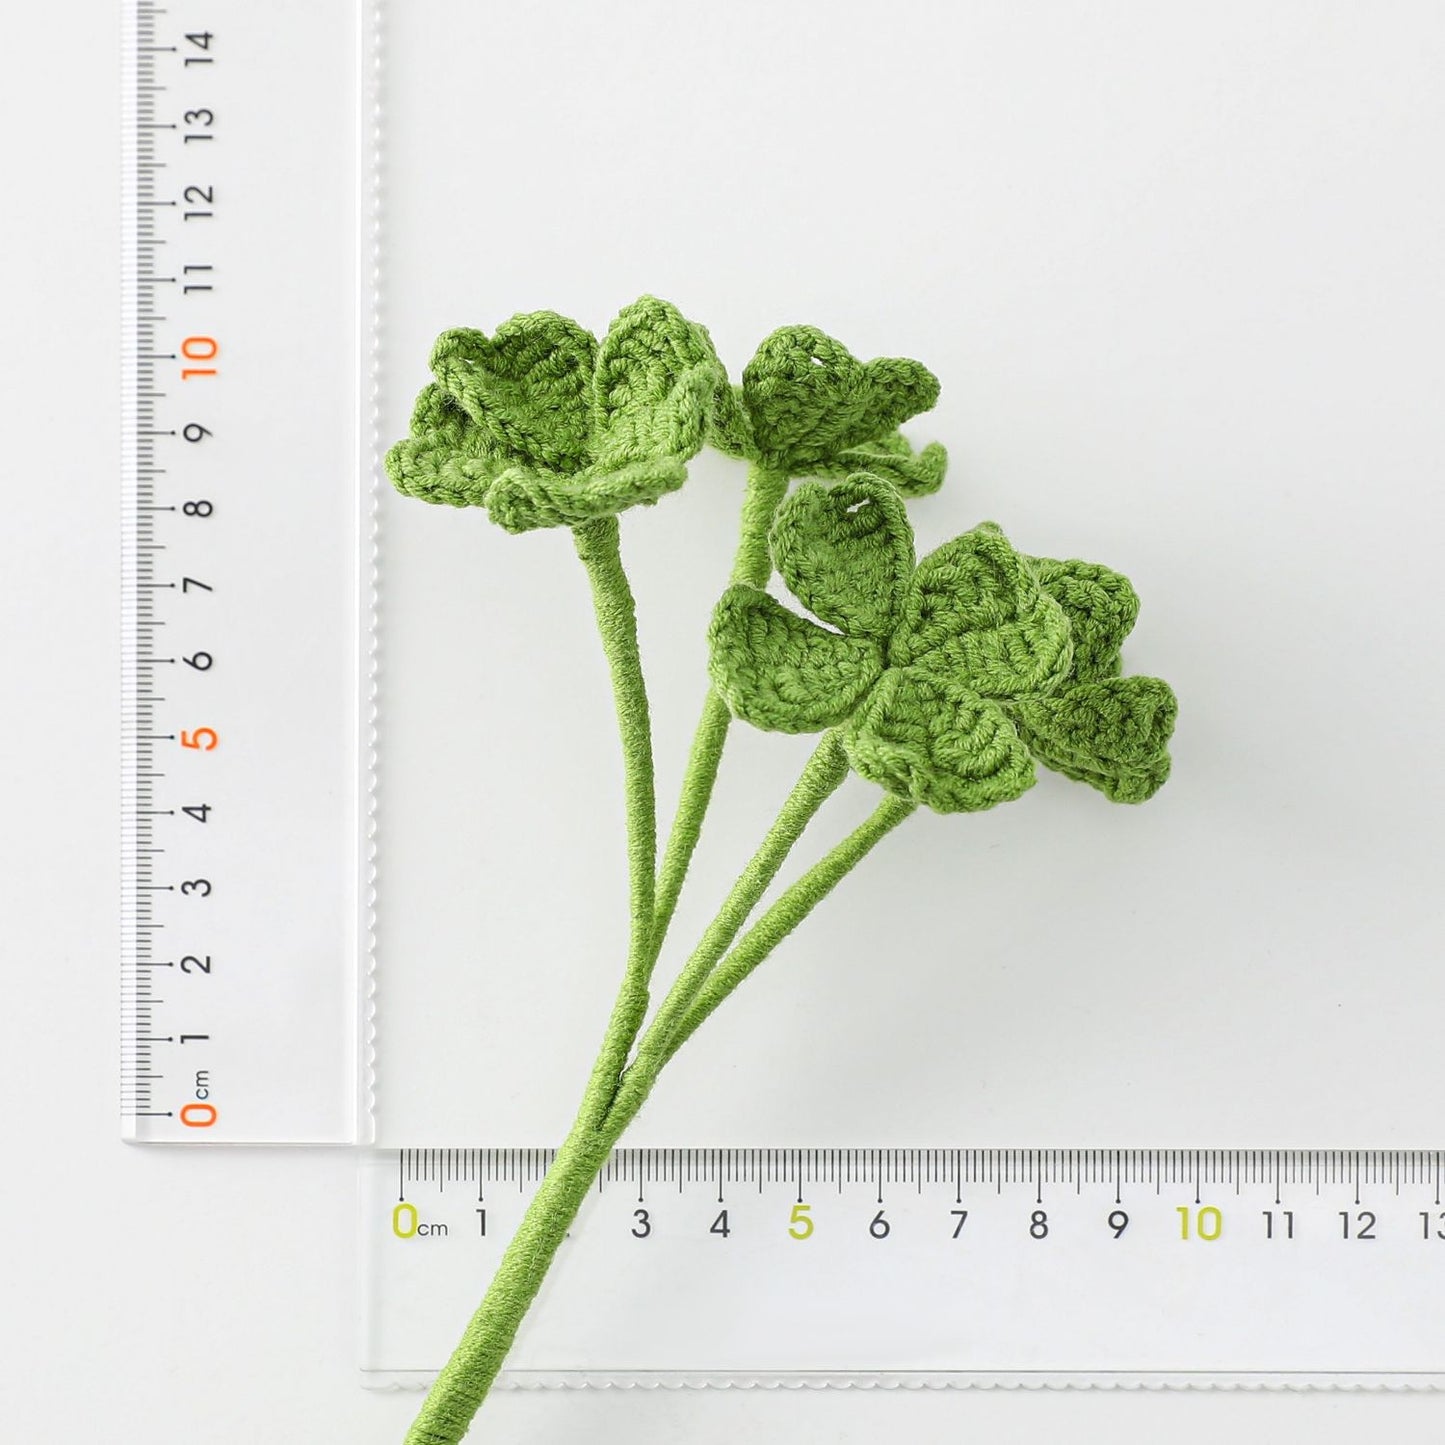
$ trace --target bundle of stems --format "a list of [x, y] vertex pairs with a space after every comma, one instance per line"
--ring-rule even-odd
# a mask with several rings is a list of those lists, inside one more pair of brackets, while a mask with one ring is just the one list
[[[575, 1118], [479, 1306], [406, 1437], [408, 1445], [453, 1445], [465, 1435], [599, 1170], [678, 1049], [878, 843], [921, 805], [945, 813], [981, 811], [1020, 797], [1034, 783], [1036, 760], [1121, 802], [1144, 802], [1167, 778], [1176, 699], [1161, 679], [1121, 675], [1121, 643], [1137, 618], [1138, 600], [1126, 578], [1094, 563], [1024, 556], [988, 521], [917, 560], [904, 500], [937, 489], [947, 459], [936, 443], [916, 453], [897, 427], [936, 401], [938, 382], [920, 363], [893, 357], [862, 363], [816, 327], [786, 326], [766, 338], [733, 388], [705, 330], [666, 303], [647, 296], [621, 311], [602, 340], [551, 311], [517, 315], [490, 336], [466, 328], [443, 333], [431, 354], [435, 380], [418, 396], [410, 436], [388, 452], [387, 469], [399, 491], [436, 504], [482, 507], [506, 531], [568, 526], [587, 574], [615, 700], [623, 762], [630, 921], [623, 979]], [[654, 502], [683, 483], [687, 462], [708, 442], [749, 462], [735, 562], [708, 631], [710, 679], [671, 830], [659, 860], [651, 716], [639, 649], [635, 600], [621, 558], [619, 512]], [[651, 1017], [652, 981], [704, 823], [734, 716], [766, 730], [820, 735], [795, 786]], [[786, 858], [850, 770], [884, 790], [871, 815], [762, 906]], [[767, 591], [775, 570], [816, 621], [784, 606]]]
[[[745, 932], [745, 927], [806, 827], [849, 774], [837, 728], [825, 731], [769, 830], [648, 1022], [652, 976], [669, 931], [719, 772], [732, 715], [716, 689], [709, 689], [698, 721], [673, 824], [658, 868], [652, 728], [637, 633], [635, 599], [621, 560], [618, 519], [609, 515], [574, 527], [577, 551], [589, 575], [596, 618], [611, 676], [622, 747], [630, 889], [629, 945], [623, 979], [577, 1115], [507, 1249], [490, 1286], [406, 1436], [406, 1445], [454, 1445], [463, 1438], [493, 1383], [558, 1250], [614, 1146], [646, 1101], [664, 1066], [707, 1018], [883, 838], [918, 806], [888, 793], [869, 817], [778, 895]], [[733, 582], [761, 588], [771, 572], [766, 534], [789, 479], [756, 464], [749, 469]]]

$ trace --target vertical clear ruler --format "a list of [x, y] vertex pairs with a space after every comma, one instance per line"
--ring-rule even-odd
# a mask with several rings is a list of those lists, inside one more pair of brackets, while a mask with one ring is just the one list
[[129, 0], [124, 31], [122, 1122], [127, 1139], [175, 1142], [344, 1142], [364, 1135], [365, 1024], [359, 959], [366, 934], [364, 765], [369, 744], [371, 227], [370, 6], [347, 0], [231, 6], [216, 0]]
[[[503, 1383], [769, 1384], [1438, 1387], [1445, 1383], [1445, 1219], [1441, 1152], [1323, 1152], [1192, 1150], [661, 1149], [616, 1151], [563, 1248], [510, 1357]], [[365, 1383], [383, 1387], [423, 1385], [447, 1359], [551, 1158], [545, 1150], [375, 1150], [365, 1164], [361, 1196], [369, 1294], [362, 1354]]]

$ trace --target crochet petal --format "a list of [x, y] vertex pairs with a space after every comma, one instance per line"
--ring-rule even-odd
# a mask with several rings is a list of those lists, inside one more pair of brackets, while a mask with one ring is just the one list
[[682, 457], [663, 455], [620, 466], [595, 466], [577, 480], [582, 494], [579, 514], [582, 519], [618, 512], [634, 506], [653, 504], [663, 496], [681, 487], [686, 479], [686, 463]]
[[751, 422], [744, 406], [742, 387], [726, 383], [718, 391], [708, 436], [709, 443], [723, 453], [737, 457], [752, 457], [756, 455], [756, 447], [753, 438]]
[[941, 488], [947, 469], [947, 450], [940, 442], [928, 443], [917, 453], [902, 432], [897, 430], [843, 452], [832, 462], [822, 464], [816, 475], [829, 477], [844, 476], [857, 471], [865, 471], [891, 483], [902, 495], [910, 499], [932, 494]]
[[596, 414], [596, 454], [611, 466], [662, 455], [690, 458], [703, 446], [715, 398], [727, 381], [706, 329], [687, 320], [675, 306], [647, 295], [620, 311], [597, 352], [594, 391]]
[[607, 470], [593, 469], [567, 476], [513, 466], [494, 480], [487, 492], [485, 504], [491, 518], [509, 532], [518, 533], [545, 527], [574, 525], [636, 505], [651, 504], [661, 496], [682, 486], [687, 471], [682, 459], [663, 457]]
[[1020, 797], [1036, 781], [1033, 759], [1001, 707], [950, 678], [916, 669], [890, 669], [849, 723], [843, 734], [843, 745], [854, 769], [864, 778], [901, 797], [943, 813], [980, 811]]
[[478, 453], [478, 437], [466, 414], [437, 383], [429, 383], [418, 396], [413, 411], [409, 437], [393, 445], [383, 460], [388, 475], [399, 492], [429, 502], [457, 506], [482, 506], [497, 466]]
[[939, 389], [936, 377], [918, 362], [902, 358], [881, 358], [862, 364], [840, 343], [813, 326], [783, 327], [765, 339], [743, 373], [742, 397], [751, 425], [753, 447], [765, 463], [796, 476], [817, 475], [820, 467], [836, 464], [839, 453], [885, 434], [910, 417], [935, 405]]
[[904, 600], [900, 625], [889, 646], [889, 662], [895, 666], [915, 666], [956, 679], [962, 685], [989, 698], [1010, 699], [1053, 691], [1067, 675], [1072, 660], [1069, 622], [1060, 604], [1040, 587], [1037, 577], [995, 524], [985, 523], [938, 548], [920, 562]]
[[437, 382], [430, 382], [421, 389], [414, 404], [410, 424], [410, 436], [467, 455], [481, 455], [481, 448], [476, 431], [465, 411]]
[[482, 461], [468, 458], [424, 440], [406, 439], [395, 444], [385, 455], [384, 466], [398, 493], [428, 502], [456, 506], [485, 506], [492, 479], [492, 468]]
[[789, 589], [817, 618], [851, 636], [886, 638], [893, 628], [914, 564], [913, 536], [901, 496], [888, 482], [860, 473], [831, 488], [816, 482], [803, 482], [780, 506], [769, 539], [775, 564]]
[[1122, 668], [1120, 649], [1137, 618], [1141, 601], [1127, 578], [1103, 566], [1074, 559], [1061, 561], [1047, 558], [1028, 558], [1042, 588], [1061, 605], [1070, 623], [1073, 646], [1073, 680], [1089, 683], [1118, 675]]
[[1167, 748], [1177, 718], [1177, 699], [1167, 683], [1154, 677], [1133, 676], [1077, 685], [1056, 696], [1026, 700], [1014, 708], [1020, 734], [1039, 760], [1057, 771], [1097, 788], [1114, 802], [1143, 802], [1160, 789], [1170, 773], [1170, 758]]
[[481, 449], [504, 465], [520, 464], [563, 474], [579, 471], [590, 459], [591, 388], [597, 344], [592, 335], [575, 322], [548, 310], [514, 315], [489, 338], [482, 332], [464, 327], [443, 332], [434, 345], [430, 364], [439, 384], [465, 412], [478, 431]]
[[882, 672], [882, 647], [870, 640], [841, 636], [793, 613], [761, 589], [736, 584], [725, 592], [716, 607], [709, 630], [709, 674], [733, 714], [762, 729], [791, 733], [818, 732], [847, 718]]

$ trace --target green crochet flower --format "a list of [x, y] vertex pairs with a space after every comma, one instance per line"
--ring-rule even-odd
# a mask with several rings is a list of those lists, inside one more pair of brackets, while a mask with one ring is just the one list
[[1121, 644], [1137, 620], [1140, 600], [1127, 579], [1103, 566], [1082, 561], [1029, 558], [1041, 587], [1059, 603], [1071, 622], [1073, 662], [1068, 675], [1054, 694], [1022, 701], [1010, 711], [1017, 730], [1039, 761], [1075, 780], [1089, 783], [1115, 802], [1138, 803], [1152, 797], [1168, 779], [1171, 760], [1167, 748], [1177, 715], [1177, 700], [1166, 681], [1148, 676], [1122, 676]]
[[726, 375], [705, 328], [689, 321], [671, 304], [646, 295], [621, 311], [600, 343], [577, 323], [550, 311], [518, 314], [500, 326], [492, 337], [465, 327], [441, 333], [430, 357], [435, 380], [418, 395], [408, 437], [391, 448], [384, 461], [389, 475], [401, 493], [439, 504], [485, 507], [492, 518], [512, 533], [550, 526], [572, 526], [640, 504], [650, 504], [685, 481], [686, 463], [704, 444], [718, 397], [727, 391]]
[[1116, 801], [1143, 801], [1164, 783], [1176, 704], [1168, 685], [1151, 677], [1120, 678], [1120, 646], [1137, 616], [1138, 600], [1124, 577], [1088, 563], [1029, 558], [1015, 551], [995, 523], [984, 523], [915, 562], [913, 537], [898, 490], [878, 477], [859, 474], [832, 488], [805, 482], [781, 507], [770, 538], [776, 567], [794, 595], [823, 625], [796, 614], [756, 587], [733, 585], [717, 604], [709, 634], [711, 676], [734, 714], [764, 729], [800, 733], [841, 726], [843, 746], [856, 772], [899, 796], [942, 812], [978, 811], [1018, 797], [1035, 782], [1034, 759], [1094, 786]]
[[862, 364], [842, 344], [813, 326], [786, 326], [766, 337], [745, 369], [741, 386], [727, 389], [715, 413], [713, 440], [720, 449], [789, 476], [841, 478], [863, 470], [890, 480], [905, 496], [921, 496], [939, 489], [948, 461], [945, 447], [933, 442], [917, 453], [897, 429], [902, 422], [936, 404], [940, 386], [935, 376], [918, 362], [902, 358], [880, 358]]

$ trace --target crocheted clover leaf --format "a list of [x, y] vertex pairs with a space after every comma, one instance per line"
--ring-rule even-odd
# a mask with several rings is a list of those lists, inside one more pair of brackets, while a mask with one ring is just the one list
[[840, 479], [857, 472], [867, 472], [891, 483], [901, 495], [910, 499], [930, 495], [940, 489], [946, 473], [948, 458], [944, 444], [932, 441], [917, 452], [901, 431], [896, 431], [840, 453], [836, 461], [813, 468], [812, 476]]
[[385, 467], [399, 491], [434, 503], [482, 507], [509, 532], [580, 523], [639, 504], [649, 504], [683, 484], [687, 462], [701, 448], [726, 377], [705, 329], [657, 298], [644, 297], [621, 311], [601, 343], [578, 324], [553, 312], [520, 313], [490, 336], [466, 327], [441, 334], [430, 360], [436, 380], [418, 395], [409, 437], [388, 451]]
[[1029, 560], [1044, 589], [1060, 604], [1070, 620], [1074, 661], [1063, 684], [1052, 696], [1022, 701], [1011, 711], [1018, 731], [1039, 761], [1073, 779], [1086, 782], [1115, 802], [1143, 802], [1155, 794], [1170, 775], [1168, 745], [1177, 715], [1177, 701], [1167, 682], [1148, 676], [1121, 677], [1121, 646], [1138, 616], [1139, 598], [1127, 579], [1105, 567], [1081, 561], [1034, 558]]
[[842, 724], [842, 744], [856, 772], [894, 793], [942, 812], [977, 811], [1017, 797], [1034, 782], [1033, 760], [1002, 705], [1051, 691], [1063, 680], [1071, 663], [1070, 629], [1062, 608], [994, 524], [984, 524], [914, 564], [913, 536], [897, 488], [879, 478], [861, 473], [832, 488], [806, 482], [780, 507], [771, 538], [774, 561], [787, 586], [819, 621], [797, 616], [760, 589], [738, 584], [723, 594], [709, 633], [711, 676], [733, 713], [761, 728], [788, 732], [813, 731]]
[[1073, 659], [1069, 620], [1060, 604], [1042, 588], [1026, 558], [1014, 551], [997, 525], [988, 521], [936, 549], [917, 566], [888, 655], [891, 665], [917, 667], [936, 674], [967, 679], [969, 687], [987, 697], [1009, 701], [1054, 690], [1067, 675]]
[[1090, 682], [1118, 676], [1122, 669], [1121, 646], [1139, 616], [1140, 600], [1128, 579], [1104, 566], [1073, 559], [1064, 561], [1035, 557], [1028, 559], [1043, 589], [1058, 602], [1069, 619], [1073, 645], [1072, 681]]
[[942, 813], [980, 811], [1020, 797], [1037, 780], [1032, 757], [1001, 708], [952, 678], [912, 668], [887, 670], [850, 723], [842, 739], [849, 759], [857, 773], [893, 793]]
[[[936, 404], [940, 385], [932, 373], [918, 362], [902, 358], [879, 358], [863, 364], [840, 343], [814, 326], [784, 326], [766, 338], [744, 370], [741, 387], [729, 388], [716, 413], [713, 436], [718, 447], [792, 477], [846, 475], [876, 463], [920, 494], [941, 482], [946, 457], [941, 447], [918, 456], [896, 430], [902, 422]], [[863, 452], [851, 458], [846, 454], [861, 448]]]
[[1177, 714], [1177, 699], [1165, 681], [1149, 676], [1128, 676], [1075, 685], [1056, 696], [1024, 700], [1013, 709], [1018, 732], [1039, 761], [1070, 778], [1090, 784], [1114, 802], [1138, 803], [1152, 797], [1169, 777], [1171, 759], [1167, 749]]

